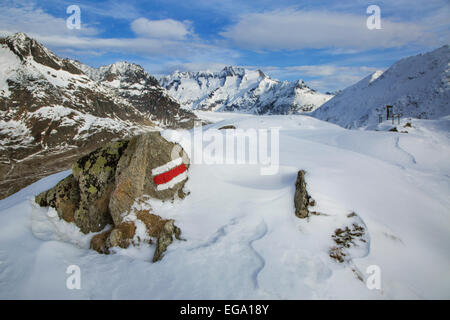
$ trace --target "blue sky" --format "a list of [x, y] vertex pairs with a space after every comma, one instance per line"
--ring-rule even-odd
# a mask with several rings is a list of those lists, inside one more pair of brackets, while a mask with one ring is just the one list
[[[158, 76], [177, 70], [184, 71], [219, 70], [226, 65], [236, 65], [254, 69], [259, 68], [272, 77], [282, 80], [304, 79], [310, 86], [321, 91], [331, 91], [342, 89], [378, 69], [384, 69], [401, 58], [428, 51], [449, 43], [450, 1], [446, 0], [348, 1], [294, 1], [288, 0], [226, 1], [211, 0], [97, 1], [61, 1], [51, 0], [29, 1], [7, 1], [1, 1], [0, 12], [0, 34], [8, 34], [19, 31], [24, 32], [37, 39], [61, 56], [77, 59], [94, 67], [124, 60], [140, 64], [151, 74]], [[71, 5], [79, 5], [81, 12], [81, 26], [79, 30], [66, 28], [67, 8]], [[381, 11], [381, 29], [369, 30], [365, 24], [370, 15], [365, 11], [369, 5], [378, 5]]]

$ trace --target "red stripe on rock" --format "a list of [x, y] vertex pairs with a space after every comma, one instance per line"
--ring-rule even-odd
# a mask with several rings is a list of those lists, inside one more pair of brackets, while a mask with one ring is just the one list
[[182, 164], [168, 171], [158, 175], [153, 178], [155, 184], [158, 184], [156, 185], [167, 183], [180, 174], [186, 171], [186, 167], [184, 163], [182, 163]]

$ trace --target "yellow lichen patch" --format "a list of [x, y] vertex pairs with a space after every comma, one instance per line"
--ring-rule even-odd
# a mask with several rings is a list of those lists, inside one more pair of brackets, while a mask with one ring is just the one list
[[118, 149], [120, 149], [124, 144], [124, 142], [122, 141], [119, 141], [111, 143], [108, 147], [107, 153], [113, 155], [118, 155]]
[[84, 171], [90, 170], [89, 169], [91, 165], [90, 160], [87, 160], [84, 167]]
[[91, 194], [96, 193], [98, 191], [96, 187], [94, 185], [90, 185], [89, 189], [88, 190]]
[[73, 172], [74, 176], [78, 176], [81, 171], [81, 168], [79, 167], [77, 163], [75, 163], [72, 167], [72, 174]]
[[107, 162], [106, 158], [102, 156], [99, 156], [96, 161], [92, 167], [90, 171], [94, 174], [98, 174], [102, 172], [104, 167]]

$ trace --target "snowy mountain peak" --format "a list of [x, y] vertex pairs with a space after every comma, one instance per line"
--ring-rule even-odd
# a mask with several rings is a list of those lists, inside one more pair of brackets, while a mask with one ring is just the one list
[[385, 115], [385, 108], [387, 104], [393, 106], [393, 114], [400, 114], [403, 118], [407, 117], [423, 119], [436, 119], [450, 115], [450, 47], [446, 45], [431, 52], [401, 59], [384, 72], [377, 71], [344, 90], [313, 113], [314, 117], [332, 122], [347, 128], [355, 128], [364, 127], [370, 129], [377, 128], [380, 115]]
[[226, 66], [220, 73], [220, 75], [225, 77], [230, 76], [238, 76], [242, 77], [246, 74], [247, 70], [241, 67], [230, 66]]
[[73, 74], [81, 74], [81, 71], [72, 64], [69, 60], [60, 58], [47, 48], [35, 40], [29, 37], [25, 34], [19, 32], [4, 38], [0, 38], [0, 45], [7, 46], [20, 60], [25, 62], [32, 60], [39, 64], [49, 67], [56, 70], [61, 70], [67, 71]]
[[234, 111], [259, 114], [286, 114], [312, 111], [331, 98], [333, 95], [322, 94], [308, 88], [302, 80], [291, 82], [272, 79], [260, 70], [250, 70], [245, 68], [233, 66], [228, 66], [218, 72], [201, 71], [197, 72], [175, 72], [160, 79], [161, 85], [168, 90], [169, 94], [180, 102], [185, 109], [195, 109], [219, 111]]
[[382, 70], [378, 70], [373, 73], [372, 74], [370, 77], [369, 83], [370, 83], [374, 81], [380, 77], [383, 73], [383, 71]]
[[117, 62], [110, 65], [103, 66], [99, 68], [100, 72], [106, 74], [131, 74], [146, 73], [146, 71], [140, 66], [136, 64], [127, 62], [125, 61], [120, 61], [122, 62]]

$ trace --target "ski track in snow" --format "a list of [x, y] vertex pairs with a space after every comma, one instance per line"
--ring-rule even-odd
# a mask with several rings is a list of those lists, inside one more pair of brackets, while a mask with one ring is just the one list
[[399, 149], [399, 150], [403, 152], [409, 157], [413, 165], [417, 164], [417, 162], [415, 158], [412, 154], [408, 152], [400, 146], [400, 136], [397, 136], [395, 139], [395, 147]]
[[264, 268], [266, 264], [266, 262], [263, 256], [258, 252], [253, 245], [253, 243], [263, 238], [267, 235], [268, 229], [267, 223], [263, 220], [262, 221], [256, 228], [255, 233], [255, 237], [249, 241], [248, 245], [252, 250], [259, 260], [260, 262], [260, 266], [256, 268], [253, 274], [253, 278], [255, 287], [255, 289], [260, 289], [260, 286], [258, 281], [258, 277], [260, 273]]
[[189, 251], [193, 251], [199, 249], [206, 248], [212, 246], [216, 244], [223, 238], [227, 235], [227, 231], [226, 230], [230, 227], [236, 225], [239, 221], [235, 218], [233, 218], [230, 222], [220, 227], [212, 236], [212, 237], [203, 243], [194, 247], [186, 249]]

